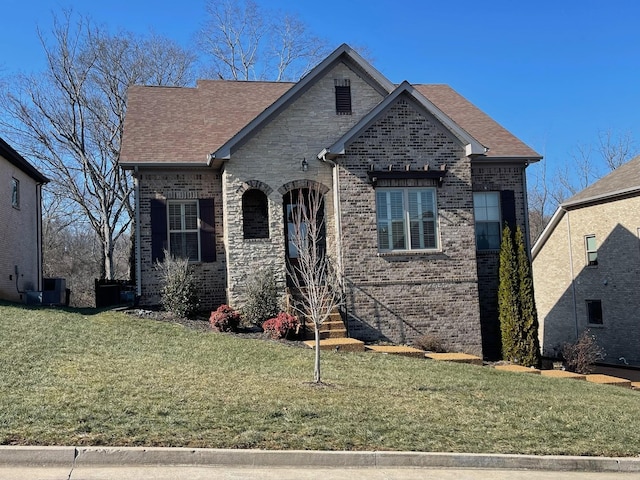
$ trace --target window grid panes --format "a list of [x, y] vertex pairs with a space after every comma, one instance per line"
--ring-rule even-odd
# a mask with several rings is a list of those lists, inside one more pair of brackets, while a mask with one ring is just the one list
[[380, 251], [401, 250], [425, 250], [438, 248], [437, 221], [437, 210], [435, 194], [435, 189], [383, 189], [376, 191], [377, 205], [378, 243]]
[[492, 250], [500, 248], [501, 232], [500, 201], [500, 197], [499, 192], [474, 192], [473, 196], [474, 202], [474, 211], [476, 235], [476, 245], [478, 250]]
[[598, 265], [597, 244], [595, 235], [590, 235], [585, 237], [585, 243], [587, 262], [587, 266], [594, 266]]
[[191, 261], [199, 261], [200, 257], [200, 253], [198, 223], [198, 205], [197, 201], [191, 201], [187, 202], [172, 202], [168, 204], [169, 226], [169, 239], [170, 253], [174, 256], [181, 258], [187, 258]]

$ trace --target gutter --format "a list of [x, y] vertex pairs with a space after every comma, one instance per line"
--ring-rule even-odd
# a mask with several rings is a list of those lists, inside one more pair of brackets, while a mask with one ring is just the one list
[[141, 272], [141, 238], [140, 215], [140, 198], [139, 191], [138, 168], [136, 165], [134, 168], [134, 192], [135, 238], [135, 258], [136, 266], [135, 264], [136, 278], [136, 295], [139, 299], [142, 295], [141, 280], [142, 275]]

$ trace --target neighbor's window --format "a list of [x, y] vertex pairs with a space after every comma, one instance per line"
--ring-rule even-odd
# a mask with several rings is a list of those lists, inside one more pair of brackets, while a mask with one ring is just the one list
[[11, 181], [11, 196], [12, 206], [15, 208], [19, 208], [20, 204], [20, 183], [18, 179], [12, 178]]
[[587, 311], [588, 319], [588, 323], [592, 325], [603, 325], [602, 305], [601, 300], [586, 300]]
[[598, 265], [597, 244], [595, 235], [589, 235], [585, 237], [586, 260], [588, 266], [594, 266]]
[[336, 113], [339, 115], [351, 115], [352, 111], [350, 82], [350, 79], [335, 79], [334, 82], [335, 89], [335, 93]]
[[415, 188], [391, 189], [380, 189], [376, 191], [378, 242], [380, 251], [407, 250], [425, 250], [438, 248], [437, 220], [436, 192], [434, 188], [421, 189]]
[[260, 190], [256, 189], [249, 189], [242, 195], [243, 231], [244, 239], [254, 239], [269, 238], [268, 198], [266, 194]]
[[169, 246], [169, 250], [172, 255], [182, 258], [187, 258], [191, 261], [200, 261], [200, 252], [198, 222], [198, 203], [196, 199], [192, 201], [170, 201], [168, 204]]
[[476, 248], [479, 250], [494, 250], [500, 248], [501, 232], [500, 201], [500, 196], [499, 192], [473, 192], [476, 239]]

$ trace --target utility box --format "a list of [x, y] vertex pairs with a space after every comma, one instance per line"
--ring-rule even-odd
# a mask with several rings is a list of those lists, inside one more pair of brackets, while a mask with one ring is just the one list
[[66, 305], [66, 282], [64, 278], [44, 278], [43, 281], [42, 304], [47, 305]]

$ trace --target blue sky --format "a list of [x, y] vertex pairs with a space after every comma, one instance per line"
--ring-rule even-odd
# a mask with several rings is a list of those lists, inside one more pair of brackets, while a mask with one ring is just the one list
[[[264, 7], [299, 14], [313, 34], [324, 37], [335, 47], [344, 42], [357, 46], [365, 46], [376, 67], [393, 82], [447, 83], [544, 156], [551, 169], [567, 160], [578, 145], [595, 144], [599, 132], [630, 133], [640, 148], [640, 3], [636, 0], [547, 0], [525, 1], [503, 0], [458, 0], [454, 2], [415, 0], [396, 2], [377, 0], [297, 0], [256, 0]], [[40, 71], [43, 65], [43, 55], [35, 28], [50, 29], [52, 12], [69, 7], [114, 30], [123, 29], [145, 33], [151, 30], [169, 37], [187, 47], [192, 43], [205, 14], [205, 0], [158, 1], [138, 0], [111, 0], [107, 2], [88, 2], [84, 0], [3, 0], [3, 33], [0, 39], [0, 74]]]

